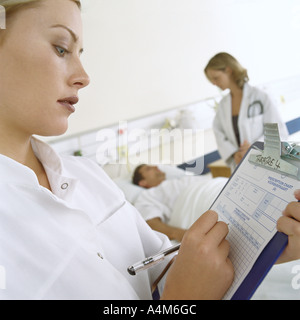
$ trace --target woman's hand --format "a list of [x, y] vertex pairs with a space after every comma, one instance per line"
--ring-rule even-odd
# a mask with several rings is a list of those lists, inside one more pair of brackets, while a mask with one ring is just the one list
[[218, 222], [218, 216], [216, 212], [212, 211], [208, 211], [200, 217], [184, 235], [178, 255], [175, 261], [169, 270], [163, 294], [162, 299], [200, 300], [221, 299], [229, 288], [233, 280], [234, 276], [233, 266], [228, 257], [229, 251], [229, 244], [225, 238], [228, 233], [228, 226], [223, 222]]
[[[278, 220], [277, 225], [278, 232], [282, 232], [288, 235], [288, 244], [286, 248], [276, 263], [282, 263], [294, 260], [300, 259], [300, 202], [291, 202], [286, 208], [283, 213], [283, 216]], [[300, 200], [300, 190], [295, 191], [295, 196], [298, 201]]]

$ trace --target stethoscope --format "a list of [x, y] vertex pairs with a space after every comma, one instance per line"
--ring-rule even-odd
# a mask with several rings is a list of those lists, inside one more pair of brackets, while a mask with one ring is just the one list
[[264, 107], [261, 101], [257, 100], [256, 100], [248, 106], [247, 116], [248, 118], [252, 118], [256, 116], [260, 115], [264, 113]]

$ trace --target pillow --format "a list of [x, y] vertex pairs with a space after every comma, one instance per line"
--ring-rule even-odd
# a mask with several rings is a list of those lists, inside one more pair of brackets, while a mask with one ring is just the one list
[[[173, 179], [182, 177], [186, 175], [187, 174], [186, 171], [177, 167], [168, 165], [160, 165], [158, 166], [160, 170], [166, 173], [166, 179]], [[189, 172], [188, 174], [190, 174]]]
[[[132, 173], [131, 173], [124, 177], [120, 177], [113, 179], [113, 180], [123, 192], [125, 196], [125, 197], [129, 202], [133, 204], [141, 192], [145, 189], [136, 185], [135, 186], [132, 182]], [[179, 178], [186, 175], [185, 171], [179, 168], [172, 166], [164, 165], [160, 165], [158, 166], [160, 170], [166, 173], [166, 179], [170, 179]]]

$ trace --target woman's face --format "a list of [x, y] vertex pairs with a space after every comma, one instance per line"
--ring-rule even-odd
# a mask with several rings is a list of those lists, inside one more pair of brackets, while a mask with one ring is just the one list
[[75, 110], [74, 104], [78, 101], [78, 91], [89, 84], [89, 79], [82, 66], [80, 59], [82, 48], [82, 28], [80, 11], [76, 3], [70, 0], [43, 0], [36, 7], [23, 9], [15, 13], [7, 22], [6, 30], [0, 32], [0, 126], [17, 134], [59, 135], [65, 132], [68, 126], [68, 118]]
[[222, 90], [226, 90], [226, 89], [230, 88], [232, 82], [231, 77], [231, 73], [229, 69], [226, 69], [225, 71], [209, 69], [207, 71], [207, 75], [209, 79], [211, 82]]

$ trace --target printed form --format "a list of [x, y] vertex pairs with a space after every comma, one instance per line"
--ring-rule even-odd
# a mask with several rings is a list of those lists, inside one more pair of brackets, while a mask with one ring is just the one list
[[294, 195], [294, 191], [300, 187], [300, 182], [295, 179], [267, 169], [251, 164], [248, 160], [250, 154], [259, 154], [259, 151], [252, 149], [239, 168], [231, 178], [220, 195], [216, 200], [211, 209], [215, 210], [219, 215], [219, 220], [223, 221], [229, 225], [229, 232], [227, 239], [230, 244], [230, 252], [229, 257], [234, 265], [235, 273], [235, 278], [233, 283], [223, 299], [227, 300], [231, 299], [234, 294], [250, 271], [259, 256], [265, 247], [277, 232], [276, 225], [279, 218], [289, 202], [295, 201]]

